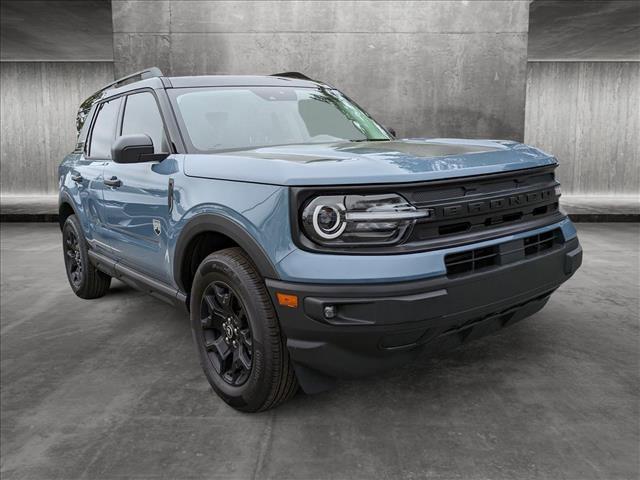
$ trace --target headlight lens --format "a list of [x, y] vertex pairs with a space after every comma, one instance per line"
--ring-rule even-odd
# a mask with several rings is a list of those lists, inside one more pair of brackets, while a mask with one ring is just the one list
[[428, 217], [431, 213], [426, 210], [418, 210], [398, 194], [379, 194], [377, 195], [349, 195], [319, 196], [307, 203], [302, 213], [302, 224], [305, 234], [316, 243], [327, 246], [388, 245], [401, 241], [417, 219]]
[[346, 227], [346, 223], [344, 220], [344, 205], [340, 204], [319, 204], [313, 208], [312, 217], [313, 229], [322, 239], [332, 239], [336, 238], [342, 234]]

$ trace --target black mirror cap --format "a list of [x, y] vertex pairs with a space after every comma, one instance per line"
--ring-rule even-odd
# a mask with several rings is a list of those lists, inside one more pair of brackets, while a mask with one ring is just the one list
[[149, 135], [145, 134], [131, 134], [120, 136], [114, 143], [111, 150], [113, 161], [117, 163], [138, 163], [152, 161], [159, 161], [168, 156], [168, 154], [161, 154], [155, 155], [153, 142]]
[[388, 132], [389, 133], [390, 133], [393, 138], [396, 138], [397, 136], [395, 129], [394, 129], [390, 127], [385, 127]]

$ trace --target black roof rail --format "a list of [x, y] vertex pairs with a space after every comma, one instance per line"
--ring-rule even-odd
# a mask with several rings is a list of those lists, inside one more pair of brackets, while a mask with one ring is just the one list
[[284, 72], [280, 73], [272, 74], [269, 76], [274, 76], [281, 77], [298, 79], [312, 81], [316, 82], [315, 81], [309, 77], [299, 72]]
[[157, 77], [162, 77], [163, 75], [162, 71], [157, 67], [151, 67], [146, 69], [145, 69], [126, 76], [116, 80], [113, 82], [102, 87], [99, 91], [103, 91], [111, 87], [117, 86], [122, 83], [126, 81], [139, 76], [141, 80]]

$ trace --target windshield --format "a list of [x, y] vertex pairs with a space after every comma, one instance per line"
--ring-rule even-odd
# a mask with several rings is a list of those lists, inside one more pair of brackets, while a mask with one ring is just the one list
[[201, 152], [210, 152], [235, 149], [245, 149], [277, 145], [320, 143], [343, 141], [390, 140], [385, 130], [363, 111], [337, 91], [321, 88], [261, 87], [216, 87], [212, 88], [193, 88], [172, 90], [171, 94], [182, 124], [192, 148]]

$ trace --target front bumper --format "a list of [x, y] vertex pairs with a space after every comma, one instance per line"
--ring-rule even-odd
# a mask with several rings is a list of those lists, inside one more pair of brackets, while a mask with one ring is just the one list
[[[424, 345], [432, 345], [438, 348], [454, 346], [512, 324], [535, 313], [544, 306], [552, 292], [572, 275], [581, 266], [582, 250], [575, 236], [550, 250], [526, 258], [511, 259], [508, 263], [463, 275], [397, 283], [380, 284], [336, 285], [293, 283], [271, 280], [266, 282], [278, 314], [290, 354], [303, 388], [308, 391], [322, 390], [330, 379], [368, 375], [398, 366], [412, 359]], [[278, 305], [276, 292], [298, 295], [299, 301], [297, 309]], [[325, 318], [326, 306], [334, 306], [335, 318]]]

